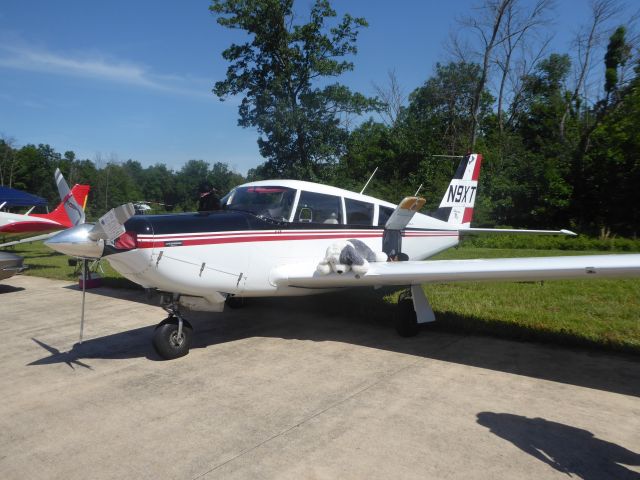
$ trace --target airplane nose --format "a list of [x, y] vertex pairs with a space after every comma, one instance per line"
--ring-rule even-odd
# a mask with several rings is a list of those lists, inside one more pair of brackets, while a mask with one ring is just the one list
[[96, 241], [89, 238], [89, 232], [93, 229], [93, 224], [81, 224], [58, 233], [44, 242], [51, 249], [70, 256], [89, 258], [101, 258], [104, 248], [104, 241], [100, 239]]

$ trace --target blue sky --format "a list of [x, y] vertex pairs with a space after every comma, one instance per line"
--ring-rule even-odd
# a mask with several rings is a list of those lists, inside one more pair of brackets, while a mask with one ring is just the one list
[[[208, 10], [208, 0], [171, 1], [163, 0], [108, 1], [66, 0], [55, 2], [44, 0], [3, 0], [0, 4], [0, 136], [14, 138], [17, 146], [29, 143], [48, 143], [61, 152], [72, 149], [80, 158], [125, 160], [132, 158], [146, 165], [161, 162], [177, 169], [190, 158], [225, 162], [242, 173], [262, 162], [256, 145], [257, 131], [237, 127], [237, 101], [220, 102], [211, 92], [213, 84], [224, 76], [226, 65], [220, 54], [232, 41], [242, 40], [240, 33], [219, 27]], [[420, 85], [432, 73], [435, 62], [448, 59], [443, 47], [456, 17], [470, 10], [478, 1], [361, 0], [341, 1], [333, 0], [336, 10], [367, 18], [370, 26], [359, 37], [359, 54], [354, 59], [356, 69], [340, 78], [342, 82], [366, 94], [374, 94], [372, 83], [385, 84], [388, 71], [392, 68], [406, 93]], [[588, 14], [587, 0], [562, 0], [557, 7], [555, 44], [558, 50], [567, 51], [570, 34]], [[299, 11], [307, 12], [312, 0], [297, 1]]]

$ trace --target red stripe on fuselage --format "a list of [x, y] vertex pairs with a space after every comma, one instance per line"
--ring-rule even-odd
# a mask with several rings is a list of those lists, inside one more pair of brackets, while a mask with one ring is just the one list
[[[296, 241], [305, 240], [365, 238], [382, 238], [382, 232], [373, 231], [370, 233], [364, 233], [361, 231], [356, 235], [351, 232], [345, 232], [329, 234], [303, 234], [293, 235], [291, 230], [280, 233], [274, 233], [259, 235], [253, 234], [233, 234], [233, 236], [221, 237], [224, 233], [214, 235], [200, 234], [201, 237], [208, 237], [206, 238], [195, 238], [186, 236], [182, 237], [165, 237], [143, 238], [138, 237], [138, 248], [156, 248], [190, 246], [223, 244], [232, 243], [244, 243], [278, 241]], [[457, 232], [411, 232], [411, 234], [405, 236], [410, 238], [417, 237], [433, 237], [452, 236], [457, 237]]]
[[[341, 238], [345, 239], [352, 238], [354, 235], [314, 235], [302, 236], [278, 234], [254, 236], [238, 236], [222, 238], [185, 239], [177, 238], [162, 240], [145, 241], [139, 239], [138, 244], [138, 248], [152, 248], [165, 247], [207, 245], [233, 243], [240, 243], [244, 242], [248, 243], [255, 242], [280, 241], [305, 240], [326, 239], [336, 239]], [[383, 234], [371, 234], [369, 235], [359, 235], [358, 238], [381, 238]], [[177, 245], [172, 243], [176, 243], [181, 242]], [[171, 244], [166, 246], [165, 243]]]
[[166, 241], [181, 240], [200, 237], [229, 237], [242, 236], [247, 237], [263, 235], [287, 235], [306, 236], [311, 235], [326, 236], [340, 234], [346, 238], [355, 237], [362, 235], [370, 235], [375, 234], [381, 237], [383, 230], [310, 230], [283, 230], [279, 231], [269, 230], [264, 231], [256, 230], [243, 232], [239, 231], [215, 232], [184, 233], [157, 235], [151, 235], [139, 234], [138, 238], [144, 240], [151, 239], [157, 241], [161, 240]]

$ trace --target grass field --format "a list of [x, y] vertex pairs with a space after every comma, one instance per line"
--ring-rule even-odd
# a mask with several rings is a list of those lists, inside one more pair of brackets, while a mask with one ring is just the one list
[[[640, 279], [555, 281], [521, 283], [505, 282], [434, 284], [425, 285], [424, 289], [438, 317], [438, 322], [429, 328], [447, 331], [488, 334], [505, 337], [640, 353]], [[68, 263], [68, 257], [51, 251], [41, 243], [18, 245], [12, 251], [25, 257], [25, 263], [31, 267], [25, 274], [74, 281], [78, 274]], [[386, 289], [384, 297], [380, 292], [368, 289], [360, 291], [351, 290], [348, 295], [357, 299], [346, 313], [386, 321], [393, 316], [395, 301], [401, 289]], [[447, 259], [548, 256], [599, 253], [586, 251], [508, 249], [463, 247], [442, 252], [436, 259]], [[104, 282], [108, 286], [139, 288], [119, 275], [106, 262], [102, 262]]]

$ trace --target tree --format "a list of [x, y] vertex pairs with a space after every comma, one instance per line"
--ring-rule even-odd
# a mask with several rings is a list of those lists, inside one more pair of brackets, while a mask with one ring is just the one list
[[[268, 160], [260, 171], [264, 174], [314, 179], [319, 177], [323, 165], [335, 162], [344, 149], [348, 133], [344, 120], [372, 109], [377, 103], [337, 83], [327, 85], [325, 79], [338, 76], [353, 69], [353, 63], [343, 57], [357, 53], [356, 42], [359, 29], [368, 25], [365, 20], [346, 14], [338, 24], [328, 29], [324, 22], [337, 16], [327, 0], [316, 0], [312, 6], [309, 21], [305, 24], [294, 24], [293, 0], [214, 0], [210, 8], [218, 16], [217, 22], [224, 27], [244, 30], [252, 39], [242, 44], [233, 44], [223, 52], [223, 58], [230, 62], [225, 80], [216, 82], [213, 92], [221, 99], [234, 95], [243, 95], [239, 110], [239, 126], [256, 127], [261, 135], [258, 141], [260, 152]], [[313, 86], [321, 80], [324, 86]]]
[[576, 57], [573, 63], [576, 67], [575, 75], [577, 79], [572, 93], [565, 106], [565, 110], [560, 125], [560, 134], [565, 141], [565, 125], [572, 108], [579, 108], [587, 99], [581, 98], [591, 67], [592, 58], [595, 50], [603, 40], [606, 22], [615, 16], [621, 7], [617, 0], [593, 0], [591, 3], [591, 16], [590, 23], [585, 26], [578, 32], [574, 41], [576, 53]]
[[0, 137], [0, 185], [4, 186], [5, 185], [11, 187], [13, 182], [13, 176], [15, 164], [15, 151], [14, 147], [15, 139], [7, 137]]
[[458, 155], [467, 153], [469, 139], [479, 119], [483, 119], [489, 112], [494, 98], [484, 89], [477, 100], [477, 80], [481, 70], [480, 65], [463, 62], [452, 62], [445, 65], [437, 64], [434, 75], [420, 87], [410, 94], [409, 102], [404, 119], [407, 131], [417, 136], [417, 142], [425, 146], [423, 155], [442, 154]]
[[388, 78], [388, 82], [387, 86], [381, 86], [374, 83], [374, 89], [381, 102], [379, 113], [384, 123], [389, 126], [395, 125], [399, 118], [407, 98], [398, 80], [394, 70], [387, 71]]

